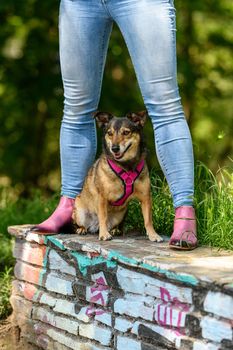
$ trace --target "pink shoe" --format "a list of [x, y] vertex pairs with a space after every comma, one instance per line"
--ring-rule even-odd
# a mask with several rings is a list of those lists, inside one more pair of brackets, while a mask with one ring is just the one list
[[195, 211], [193, 207], [189, 206], [182, 206], [177, 208], [175, 212], [174, 229], [173, 233], [169, 241], [169, 247], [172, 248], [182, 250], [192, 250], [196, 248], [198, 244], [197, 238], [196, 227], [196, 220]]
[[33, 231], [38, 234], [43, 234], [47, 233], [52, 234], [50, 233], [56, 234], [65, 226], [71, 224], [72, 220], [72, 214], [75, 200], [73, 198], [69, 198], [64, 196], [62, 196], [59, 203], [57, 207], [50, 217], [48, 219], [37, 225], [33, 228]]

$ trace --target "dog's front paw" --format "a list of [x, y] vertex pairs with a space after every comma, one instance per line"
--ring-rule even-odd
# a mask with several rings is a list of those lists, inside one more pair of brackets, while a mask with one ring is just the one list
[[149, 240], [155, 242], [163, 242], [163, 238], [160, 236], [155, 232], [153, 233], [148, 233]]
[[81, 226], [82, 227], [78, 227], [76, 230], [76, 234], [81, 235], [86, 235], [87, 233], [87, 231], [85, 227]]
[[99, 240], [105, 240], [103, 241], [109, 240], [113, 239], [112, 238], [111, 234], [108, 232], [104, 232], [106, 233], [99, 233]]

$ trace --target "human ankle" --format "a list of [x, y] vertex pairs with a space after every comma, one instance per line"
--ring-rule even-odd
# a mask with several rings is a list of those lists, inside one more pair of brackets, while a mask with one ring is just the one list
[[196, 215], [195, 214], [195, 210], [193, 206], [189, 206], [183, 205], [185, 206], [180, 206], [176, 208], [175, 209], [175, 219], [180, 218], [195, 219]]

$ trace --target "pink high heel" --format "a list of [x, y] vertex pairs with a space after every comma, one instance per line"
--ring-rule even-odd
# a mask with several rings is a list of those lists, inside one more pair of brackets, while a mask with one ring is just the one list
[[192, 250], [196, 248], [198, 244], [197, 238], [196, 227], [196, 220], [195, 211], [193, 207], [189, 206], [182, 206], [177, 208], [175, 212], [174, 229], [173, 233], [169, 241], [169, 247], [174, 249], [185, 250]]
[[67, 225], [71, 224], [72, 220], [72, 214], [75, 200], [73, 198], [69, 198], [64, 196], [62, 196], [59, 203], [57, 207], [50, 217], [48, 219], [37, 225], [33, 228], [33, 231], [38, 234], [44, 234], [46, 233], [51, 234], [55, 234], [59, 233], [62, 228]]

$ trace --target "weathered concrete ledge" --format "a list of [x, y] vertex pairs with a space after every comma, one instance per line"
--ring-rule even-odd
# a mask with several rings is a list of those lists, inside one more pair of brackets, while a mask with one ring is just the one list
[[199, 248], [190, 252], [179, 252], [168, 249], [167, 242], [160, 244], [151, 243], [143, 237], [134, 237], [116, 238], [109, 242], [100, 242], [95, 235], [82, 236], [62, 234], [50, 236], [43, 236], [30, 232], [30, 225], [9, 227], [9, 233], [16, 236], [14, 255], [16, 259], [15, 277], [11, 299], [14, 321], [21, 331], [21, 337], [40, 349], [63, 350], [73, 349], [78, 350], [158, 350], [173, 349], [216, 350], [233, 349], [233, 254], [230, 252], [207, 248]]

